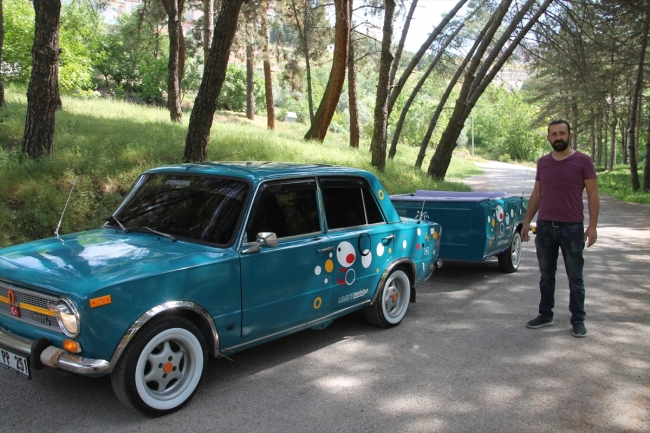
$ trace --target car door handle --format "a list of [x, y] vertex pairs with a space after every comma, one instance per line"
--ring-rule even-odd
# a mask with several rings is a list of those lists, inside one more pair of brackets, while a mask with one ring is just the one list
[[395, 237], [395, 235], [390, 235], [382, 238], [382, 243], [387, 243]]
[[318, 253], [323, 253], [330, 252], [334, 250], [334, 247], [332, 246], [331, 246], [321, 249], [317, 249]]

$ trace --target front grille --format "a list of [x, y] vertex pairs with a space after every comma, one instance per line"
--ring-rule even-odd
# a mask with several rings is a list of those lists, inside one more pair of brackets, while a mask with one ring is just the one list
[[[57, 318], [34, 310], [40, 309], [49, 311], [48, 306], [57, 304], [56, 303], [59, 298], [42, 294], [22, 288], [0, 281], [0, 314], [10, 317], [15, 320], [30, 324], [61, 333], [62, 332], [58, 324]], [[20, 317], [17, 317], [11, 313], [11, 305], [19, 307], [20, 311]], [[9, 293], [10, 289], [14, 293], [15, 301], [13, 304], [9, 305]]]

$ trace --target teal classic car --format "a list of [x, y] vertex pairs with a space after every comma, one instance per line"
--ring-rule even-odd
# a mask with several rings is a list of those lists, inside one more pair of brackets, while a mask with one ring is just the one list
[[178, 409], [193, 396], [201, 380], [209, 355], [225, 356], [303, 329], [322, 329], [337, 318], [362, 308], [369, 323], [383, 328], [400, 324], [415, 296], [415, 284], [428, 278], [435, 269], [440, 245], [440, 225], [399, 216], [379, 180], [371, 173], [358, 169], [320, 165], [267, 163], [206, 163], [169, 166], [148, 170], [138, 178], [120, 206], [100, 229], [34, 241], [0, 250], [0, 364], [26, 377], [38, 376], [33, 372], [47, 367], [90, 376], [110, 375], [117, 398], [134, 410], [157, 416]]

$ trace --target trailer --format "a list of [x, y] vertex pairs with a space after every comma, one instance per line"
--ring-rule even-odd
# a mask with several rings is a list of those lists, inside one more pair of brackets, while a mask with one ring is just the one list
[[483, 261], [496, 256], [501, 270], [507, 273], [515, 272], [520, 265], [522, 248], [521, 231], [529, 200], [522, 196], [511, 196], [504, 191], [482, 192], [460, 192], [419, 190], [414, 193], [391, 195], [390, 199], [400, 216], [434, 221], [442, 226], [441, 244], [439, 255], [440, 259], [471, 261]]

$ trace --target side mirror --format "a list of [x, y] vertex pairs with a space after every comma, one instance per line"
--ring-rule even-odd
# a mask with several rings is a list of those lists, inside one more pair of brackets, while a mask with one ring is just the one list
[[244, 254], [256, 252], [260, 251], [261, 246], [265, 245], [271, 248], [277, 247], [278, 243], [277, 235], [272, 232], [261, 232], [257, 234], [257, 239], [256, 244], [247, 249], [243, 252]]
[[277, 247], [278, 241], [276, 233], [272, 232], [261, 232], [257, 234], [257, 242], [258, 246], [266, 245], [272, 248]]

